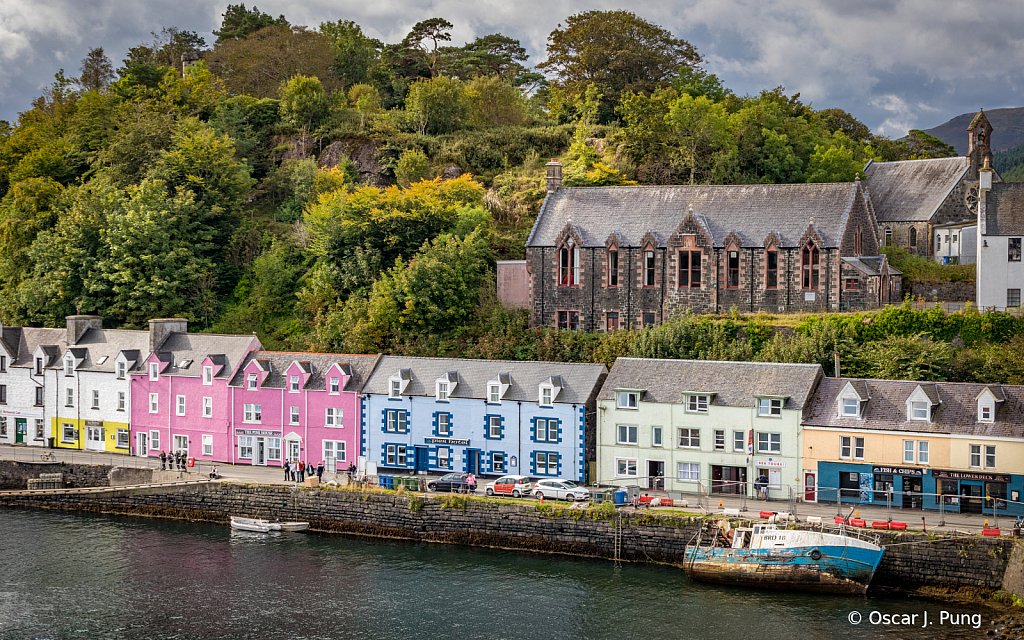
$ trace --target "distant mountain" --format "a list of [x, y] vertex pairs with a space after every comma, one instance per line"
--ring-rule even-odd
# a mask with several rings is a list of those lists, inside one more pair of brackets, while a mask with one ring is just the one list
[[1008, 182], [1024, 182], [1024, 144], [1012, 148], [994, 153], [993, 156], [993, 165], [1003, 179]]
[[[1024, 107], [986, 110], [985, 113], [993, 128], [992, 141], [993, 152], [997, 152], [1024, 144]], [[925, 131], [946, 143], [954, 146], [958, 155], [963, 155], [967, 154], [968, 138], [967, 129], [977, 112], [973, 112], [958, 116], [939, 126]]]

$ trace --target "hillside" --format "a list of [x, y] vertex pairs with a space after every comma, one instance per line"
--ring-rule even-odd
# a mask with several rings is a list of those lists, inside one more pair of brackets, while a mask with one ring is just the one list
[[1024, 144], [1006, 150], [995, 153], [993, 159], [993, 165], [1003, 179], [1008, 182], [1024, 182]]
[[[1024, 144], [1024, 107], [987, 110], [985, 112], [993, 128], [993, 151], [997, 152]], [[967, 130], [971, 121], [977, 112], [971, 112], [956, 117], [939, 126], [924, 131], [946, 143], [953, 145], [958, 155], [963, 155], [967, 153], [968, 137]]]

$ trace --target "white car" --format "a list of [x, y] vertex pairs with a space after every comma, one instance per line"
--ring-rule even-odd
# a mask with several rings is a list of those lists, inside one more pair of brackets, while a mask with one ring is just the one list
[[555, 480], [544, 479], [538, 481], [534, 489], [533, 494], [538, 500], [542, 497], [552, 499], [559, 499], [573, 501], [582, 500], [586, 500], [590, 498], [590, 494], [588, 489], [572, 481], [568, 480], [555, 479]]

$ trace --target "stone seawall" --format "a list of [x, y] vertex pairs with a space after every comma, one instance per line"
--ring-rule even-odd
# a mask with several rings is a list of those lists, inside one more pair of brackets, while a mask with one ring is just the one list
[[0, 490], [27, 489], [29, 479], [38, 479], [40, 474], [63, 473], [64, 481], [69, 483], [69, 487], [90, 487], [109, 486], [109, 475], [112, 467], [108, 465], [64, 464], [57, 462], [28, 462], [0, 461]]
[[[318, 531], [577, 555], [613, 559], [618, 538], [621, 560], [682, 565], [684, 547], [698, 529], [701, 518], [660, 512], [621, 513], [608, 508], [573, 509], [482, 498], [436, 497], [280, 486], [215, 483], [184, 487], [115, 488], [93, 494], [55, 493], [29, 495], [0, 494], [0, 506], [71, 510], [175, 518], [226, 523], [229, 515], [297, 519], [311, 522], [311, 528]], [[1002, 588], [1015, 544], [1011, 538], [948, 538], [909, 533], [880, 535], [887, 549], [873, 585], [877, 587], [985, 594]]]

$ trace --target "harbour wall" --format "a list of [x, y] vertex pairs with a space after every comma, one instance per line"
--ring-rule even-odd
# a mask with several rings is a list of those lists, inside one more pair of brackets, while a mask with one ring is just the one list
[[190, 480], [206, 477], [202, 474], [179, 470], [170, 471], [157, 469], [85, 464], [70, 464], [58, 462], [34, 462], [0, 461], [0, 490], [22, 490], [27, 488], [28, 480], [37, 478], [42, 474], [61, 473], [66, 487], [75, 488], [118, 486]]
[[[618, 556], [621, 560], [682, 565], [684, 547], [700, 527], [700, 517], [650, 511], [629, 513], [607, 508], [572, 509], [542, 504], [521, 504], [505, 500], [456, 496], [426, 497], [416, 495], [270, 485], [212, 483], [186, 486], [112, 487], [105, 491], [82, 492], [0, 493], [0, 506], [110, 513], [228, 523], [229, 515], [307, 520], [316, 531], [564, 554], [609, 559]], [[935, 595], [983, 596], [1001, 589], [1024, 595], [1024, 544], [1015, 545], [1013, 538], [945, 537], [926, 534], [878, 532], [887, 549], [872, 587], [922, 591]]]

